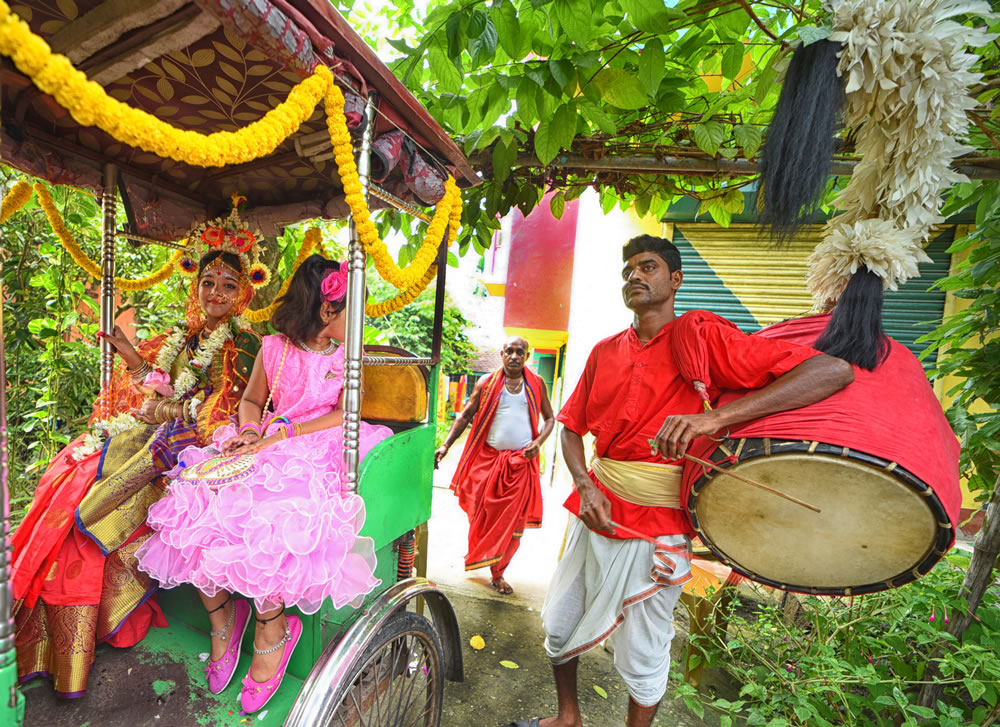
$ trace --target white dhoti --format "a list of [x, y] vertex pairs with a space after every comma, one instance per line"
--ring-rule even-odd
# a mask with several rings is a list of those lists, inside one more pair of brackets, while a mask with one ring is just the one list
[[566, 548], [553, 576], [542, 611], [546, 653], [555, 664], [564, 663], [593, 648], [614, 634], [614, 663], [633, 699], [642, 706], [656, 705], [665, 694], [670, 663], [670, 646], [673, 636], [673, 611], [681, 592], [681, 585], [691, 577], [687, 537], [682, 535], [659, 536], [657, 547], [642, 539], [611, 539], [593, 532], [576, 517], [571, 518]]

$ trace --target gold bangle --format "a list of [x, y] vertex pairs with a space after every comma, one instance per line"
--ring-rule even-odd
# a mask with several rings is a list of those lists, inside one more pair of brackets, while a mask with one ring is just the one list
[[165, 400], [161, 400], [156, 403], [153, 412], [153, 417], [154, 421], [161, 423], [166, 420], [161, 419], [161, 409], [163, 404]]
[[294, 435], [297, 436], [301, 436], [302, 434], [302, 425], [299, 423], [293, 423], [293, 427]]

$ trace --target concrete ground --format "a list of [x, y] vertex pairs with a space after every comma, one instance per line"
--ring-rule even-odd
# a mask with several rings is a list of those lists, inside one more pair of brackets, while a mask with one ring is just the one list
[[[463, 641], [465, 681], [446, 684], [442, 727], [505, 727], [510, 721], [554, 714], [555, 695], [550, 666], [544, 654], [539, 612], [549, 580], [560, 551], [568, 517], [560, 506], [570, 486], [566, 478], [543, 476], [544, 528], [528, 531], [506, 575], [516, 593], [503, 597], [488, 587], [489, 569], [466, 573], [463, 566], [467, 535], [467, 520], [447, 486], [461, 449], [458, 443], [436, 475], [432, 518], [429, 525], [428, 576], [444, 588], [456, 609]], [[203, 685], [202, 665], [190, 656], [198, 651], [205, 637], [175, 623], [168, 629], [154, 630], [138, 648], [121, 650], [100, 646], [86, 697], [68, 702], [56, 699], [47, 680], [36, 680], [25, 687], [27, 727], [193, 727], [200, 724], [278, 726], [295, 692], [296, 684], [290, 677], [274, 700], [281, 703], [264, 715], [242, 718], [236, 708], [230, 716], [225, 705], [235, 706], [239, 687], [234, 685], [220, 696], [229, 699], [225, 704], [208, 694]], [[608, 651], [599, 647], [580, 658], [578, 685], [585, 723], [589, 727], [610, 727], [623, 724], [628, 697]], [[704, 723], [668, 696], [654, 722], [656, 726], [707, 727]], [[674, 640], [674, 662], [680, 662], [687, 622], [683, 607], [677, 610], [678, 637]], [[482, 636], [486, 647], [475, 651], [468, 642], [474, 635]], [[509, 669], [501, 661], [518, 666]]]
[[[462, 440], [456, 443], [435, 476], [433, 515], [429, 525], [428, 576], [444, 587], [457, 608], [464, 645], [466, 681], [445, 684], [445, 707], [441, 727], [504, 727], [513, 720], [555, 715], [556, 701], [551, 666], [544, 653], [540, 614], [548, 584], [560, 554], [569, 516], [562, 504], [572, 484], [563, 466], [542, 475], [544, 512], [542, 529], [526, 531], [520, 548], [504, 576], [516, 592], [504, 597], [489, 587], [489, 568], [465, 573], [463, 560], [467, 547], [468, 520], [448, 487], [461, 450]], [[580, 657], [578, 687], [585, 725], [596, 727], [622, 726], [629, 696], [613, 665], [613, 653], [600, 647]], [[653, 724], [660, 727], [703, 727], [707, 724], [695, 716], [679, 701], [670, 700], [668, 693]], [[672, 648], [675, 666], [681, 662], [688, 618], [683, 607], [676, 610], [678, 633]], [[470, 648], [469, 639], [478, 633], [487, 645], [479, 652]], [[500, 661], [517, 663], [518, 669], [505, 668]], [[605, 691], [603, 698], [595, 688]]]

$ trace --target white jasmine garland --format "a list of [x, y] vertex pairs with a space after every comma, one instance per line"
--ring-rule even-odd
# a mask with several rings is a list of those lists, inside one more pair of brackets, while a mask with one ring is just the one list
[[102, 448], [106, 439], [118, 435], [142, 424], [128, 413], [122, 413], [108, 419], [95, 421], [82, 444], [73, 451], [72, 456], [74, 460], [79, 461]]
[[[175, 393], [168, 399], [179, 400], [196, 386], [199, 378], [196, 372], [206, 370], [227, 341], [233, 338], [231, 326], [226, 324], [219, 324], [177, 377], [175, 381], [171, 381]], [[183, 348], [187, 338], [182, 330], [177, 330], [166, 339], [156, 359], [155, 368], [170, 374], [173, 364]]]

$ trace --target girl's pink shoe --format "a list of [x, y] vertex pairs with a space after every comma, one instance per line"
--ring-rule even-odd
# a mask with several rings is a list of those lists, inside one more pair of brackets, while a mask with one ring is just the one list
[[234, 674], [239, 659], [240, 645], [251, 615], [250, 604], [244, 600], [239, 600], [234, 603], [231, 622], [223, 630], [222, 638], [230, 641], [223, 656], [218, 660], [210, 660], [205, 669], [210, 691], [215, 694], [221, 693], [230, 683]]
[[268, 681], [261, 683], [254, 681], [249, 674], [242, 680], [243, 686], [241, 693], [241, 705], [244, 713], [248, 714], [258, 711], [271, 699], [278, 689], [283, 679], [290, 658], [302, 635], [302, 625], [298, 616], [288, 615], [285, 635], [280, 643], [284, 643], [284, 650], [282, 658], [275, 673]]

